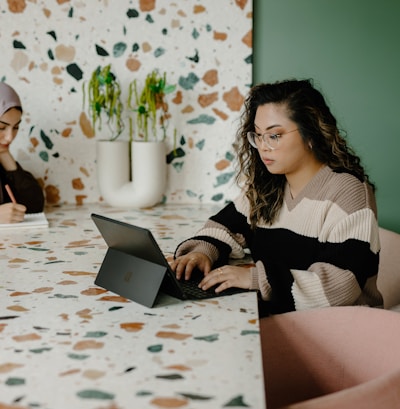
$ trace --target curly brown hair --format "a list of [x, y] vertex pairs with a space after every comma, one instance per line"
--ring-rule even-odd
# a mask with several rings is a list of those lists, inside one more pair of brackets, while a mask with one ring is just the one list
[[260, 84], [252, 87], [246, 98], [239, 128], [236, 136], [235, 147], [239, 164], [238, 172], [236, 178], [239, 185], [243, 184], [250, 204], [250, 220], [253, 227], [262, 219], [271, 224], [281, 208], [286, 180], [285, 175], [277, 174], [271, 174], [261, 160], [256, 148], [252, 147], [248, 141], [247, 136], [247, 131], [254, 131], [254, 123], [257, 107], [269, 103], [285, 105], [289, 119], [296, 123], [300, 134], [305, 144], [311, 144], [315, 156], [318, 161], [329, 166], [333, 171], [350, 173], [363, 182], [367, 182], [375, 189], [362, 165], [360, 159], [348, 145], [338, 128], [336, 120], [326, 103], [324, 97], [313, 85], [311, 80], [286, 80], [280, 82]]

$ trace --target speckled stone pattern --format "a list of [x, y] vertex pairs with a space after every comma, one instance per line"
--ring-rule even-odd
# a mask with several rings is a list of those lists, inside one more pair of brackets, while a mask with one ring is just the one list
[[5, 0], [0, 3], [1, 23], [0, 27], [1, 51], [0, 80], [4, 80], [14, 87], [21, 96], [24, 113], [19, 135], [11, 147], [18, 160], [40, 180], [45, 191], [48, 204], [84, 204], [102, 201], [97, 185], [95, 143], [97, 139], [109, 138], [108, 128], [104, 120], [102, 131], [94, 132], [84, 101], [84, 87], [96, 66], [109, 64], [120, 81], [125, 109], [123, 113], [125, 131], [121, 138], [128, 139], [129, 119], [134, 113], [126, 107], [130, 81], [137, 79], [139, 86], [143, 84], [146, 74], [156, 69], [167, 73], [168, 83], [177, 87], [167, 100], [171, 116], [167, 136], [168, 183], [163, 202], [178, 203], [222, 203], [233, 198], [237, 192], [234, 182], [235, 166], [233, 143], [243, 102], [252, 82], [252, 2], [248, 0], [145, 0], [117, 1], [103, 0], [91, 1], [63, 0], [47, 1]]
[[151, 229], [163, 252], [170, 258], [177, 244], [197, 231], [206, 218], [218, 210], [216, 205], [170, 205], [139, 211], [123, 211], [100, 205], [64, 205], [45, 209], [50, 228], [0, 231], [0, 404], [7, 408], [69, 409], [200, 408], [248, 407], [261, 409], [265, 406], [256, 294], [249, 292], [200, 302], [182, 301], [163, 295], [153, 309], [144, 307], [93, 285], [107, 247], [90, 217], [91, 212]]

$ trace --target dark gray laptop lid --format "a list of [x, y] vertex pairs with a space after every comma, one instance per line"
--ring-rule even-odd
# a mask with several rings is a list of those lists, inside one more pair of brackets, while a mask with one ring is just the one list
[[116, 220], [108, 218], [104, 216], [96, 214], [92, 214], [91, 216], [96, 225], [103, 237], [109, 247], [120, 251], [152, 262], [158, 264], [169, 267], [169, 265], [151, 232], [147, 229], [143, 228]]
[[150, 307], [154, 304], [159, 289], [172, 296], [181, 299], [187, 298], [156, 241], [150, 230], [92, 213], [91, 217], [109, 247], [95, 281], [96, 284], [132, 300]]

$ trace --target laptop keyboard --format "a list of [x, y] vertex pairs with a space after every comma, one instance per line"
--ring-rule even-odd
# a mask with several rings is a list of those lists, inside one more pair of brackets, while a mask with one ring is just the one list
[[197, 286], [201, 280], [197, 280], [193, 278], [190, 280], [179, 280], [180, 285], [186, 296], [190, 299], [206, 299], [235, 294], [242, 292], [247, 290], [232, 287], [225, 290], [219, 293], [214, 292], [218, 285], [216, 285], [207, 290], [203, 290]]
[[198, 287], [198, 282], [193, 280], [180, 280], [179, 282], [184, 292], [189, 298], [200, 299], [204, 299], [219, 296], [217, 295], [220, 295], [215, 293], [214, 289], [210, 289], [206, 291]]

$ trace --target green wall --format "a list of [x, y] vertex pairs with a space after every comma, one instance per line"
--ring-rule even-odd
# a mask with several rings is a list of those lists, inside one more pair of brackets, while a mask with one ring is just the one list
[[400, 0], [382, 0], [378, 2], [367, 2], [360, 0], [254, 0], [254, 64], [253, 83], [273, 81], [289, 78], [313, 78], [316, 86], [322, 90], [341, 128], [346, 130], [350, 144], [361, 158], [371, 178], [377, 187], [377, 195], [379, 224], [386, 228], [400, 232], [400, 217], [399, 210], [400, 194], [399, 167], [400, 143]]

